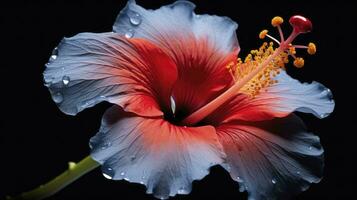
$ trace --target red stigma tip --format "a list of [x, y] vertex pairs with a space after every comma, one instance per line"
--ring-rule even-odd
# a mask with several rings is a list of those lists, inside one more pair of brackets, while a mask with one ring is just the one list
[[300, 33], [304, 33], [309, 32], [312, 30], [312, 24], [310, 20], [302, 16], [298, 15], [293, 15], [289, 20], [289, 22], [296, 32]]

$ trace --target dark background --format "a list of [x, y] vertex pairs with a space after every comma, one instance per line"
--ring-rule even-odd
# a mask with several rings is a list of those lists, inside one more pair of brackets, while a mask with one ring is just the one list
[[[1, 107], [0, 150], [0, 200], [6, 195], [11, 195], [26, 191], [47, 181], [64, 171], [68, 161], [79, 161], [89, 154], [88, 140], [99, 128], [101, 116], [109, 104], [103, 103], [91, 109], [83, 111], [75, 117], [67, 116], [59, 111], [42, 82], [42, 72], [52, 50], [63, 37], [69, 37], [81, 32], [109, 32], [117, 15], [127, 1], [97, 1], [14, 1], [10, 4], [3, 1], [0, 4], [0, 45], [1, 49], [0, 70]], [[291, 75], [301, 80], [310, 82], [314, 80], [321, 82], [332, 90], [337, 104], [334, 113], [325, 119], [319, 120], [309, 115], [301, 115], [310, 129], [320, 136], [325, 150], [325, 166], [324, 179], [318, 184], [313, 184], [310, 189], [295, 198], [300, 199], [343, 199], [352, 198], [357, 179], [354, 161], [356, 154], [354, 139], [356, 132], [353, 128], [356, 79], [354, 74], [356, 51], [356, 11], [351, 3], [340, 1], [318, 3], [310, 1], [293, 1], [261, 3], [254, 1], [196, 1], [196, 12], [228, 16], [239, 23], [237, 35], [242, 49], [240, 56], [244, 56], [251, 48], [257, 48], [261, 43], [256, 35], [264, 28], [270, 29], [272, 34], [277, 35], [275, 31], [270, 25], [270, 19], [277, 14], [287, 19], [294, 14], [301, 14], [312, 19], [314, 26], [313, 32], [300, 38], [296, 43], [307, 43], [312, 40], [317, 44], [318, 52], [315, 56], [309, 56], [305, 58], [306, 66], [301, 70], [297, 70], [292, 67], [288, 69]], [[151, 195], [146, 195], [144, 186], [123, 181], [111, 181], [104, 178], [98, 168], [55, 195], [52, 199], [71, 199], [75, 198], [86, 199], [152, 199]], [[221, 167], [213, 167], [210, 174], [201, 181], [194, 182], [192, 194], [184, 196], [180, 195], [172, 199], [246, 199], [247, 194], [238, 192], [238, 186]], [[172, 0], [162, 1], [151, 1], [137, 0], [139, 4], [147, 8], [157, 8], [161, 5], [173, 2]], [[286, 23], [283, 28], [289, 33], [290, 28]], [[305, 52], [300, 54], [306, 56]]]

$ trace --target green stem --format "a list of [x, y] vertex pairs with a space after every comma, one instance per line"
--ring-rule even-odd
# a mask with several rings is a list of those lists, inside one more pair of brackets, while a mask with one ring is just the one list
[[15, 200], [40, 200], [48, 197], [56, 193], [82, 176], [87, 173], [99, 166], [100, 165], [89, 156], [88, 156], [76, 164], [72, 162], [69, 163], [69, 169], [64, 172], [52, 180], [47, 183], [36, 188], [30, 191], [26, 192], [14, 197], [9, 197], [6, 199]]

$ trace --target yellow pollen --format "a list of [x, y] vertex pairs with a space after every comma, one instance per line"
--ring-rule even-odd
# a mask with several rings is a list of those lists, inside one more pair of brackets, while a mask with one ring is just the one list
[[[286, 52], [282, 52], [279, 56], [275, 57], [271, 63], [263, 70], [259, 73], [246, 84], [242, 88], [240, 91], [253, 97], [259, 94], [262, 90], [266, 90], [270, 86], [277, 83], [277, 81], [273, 79], [280, 73], [280, 71], [285, 69], [285, 65], [288, 61], [288, 55]], [[268, 43], [264, 42], [260, 48], [252, 51], [245, 57], [244, 62], [238, 57], [237, 62], [234, 66], [230, 65], [229, 70], [232, 75], [237, 82], [252, 72], [263, 62], [271, 55], [275, 52], [272, 42]]]
[[307, 50], [308, 54], [312, 55], [316, 53], [316, 45], [314, 43], [310, 42], [308, 45], [308, 49]]
[[293, 46], [289, 47], [289, 53], [293, 55], [297, 54], [296, 53], [296, 51], [295, 47], [291, 47]]
[[273, 18], [271, 22], [272, 26], [275, 27], [276, 27], [282, 24], [284, 20], [283, 19], [282, 17], [278, 16], [277, 16]]
[[302, 68], [304, 65], [304, 59], [300, 57], [299, 57], [295, 59], [293, 65], [294, 63], [294, 66], [298, 68]]
[[260, 40], [261, 39], [264, 39], [266, 36], [268, 32], [269, 31], [265, 29], [261, 31], [259, 35]]

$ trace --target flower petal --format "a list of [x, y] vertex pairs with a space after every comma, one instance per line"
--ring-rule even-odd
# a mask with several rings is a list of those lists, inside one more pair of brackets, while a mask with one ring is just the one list
[[[238, 26], [235, 22], [228, 18], [208, 15], [198, 15], [193, 12], [195, 5], [187, 1], [177, 1], [170, 5], [164, 6], [156, 10], [147, 10], [139, 6], [133, 1], [129, 1], [127, 5], [119, 14], [113, 27], [113, 30], [124, 35], [129, 32], [134, 33], [134, 37], [145, 38], [153, 42], [166, 50], [167, 54], [170, 55], [178, 67], [179, 76], [172, 94], [175, 101], [178, 113], [174, 116], [179, 120], [190, 114], [216, 97], [229, 87], [232, 83], [232, 78], [225, 66], [230, 62], [235, 60], [239, 50], [239, 45], [237, 40], [235, 31]], [[132, 23], [136, 22], [140, 21], [140, 23]]]
[[208, 121], [217, 123], [220, 122], [227, 122], [231, 120], [257, 121], [273, 119], [275, 117], [284, 117], [295, 111], [311, 113], [320, 118], [323, 118], [329, 115], [333, 110], [335, 104], [330, 90], [318, 82], [313, 82], [310, 84], [306, 83], [302, 83], [292, 78], [283, 71], [276, 77], [277, 83], [267, 88], [267, 91], [263, 91], [254, 98], [249, 97], [243, 94], [239, 94], [235, 99], [220, 108], [207, 119]]
[[285, 118], [280, 118], [269, 121], [261, 122], [252, 122], [244, 123], [235, 121], [221, 126], [217, 128], [217, 132], [227, 155], [227, 165], [223, 165], [230, 173], [231, 177], [240, 184], [240, 191], [248, 190], [249, 199], [287, 199], [295, 194], [305, 190], [309, 187], [310, 183], [316, 183], [321, 180], [323, 165], [323, 151], [318, 137], [306, 131], [303, 122], [293, 114]]
[[224, 156], [221, 146], [219, 142], [214, 128], [210, 126], [196, 127], [178, 127], [167, 122], [162, 119], [147, 118], [139, 117], [129, 113], [123, 112], [121, 108], [117, 106], [113, 106], [104, 115], [100, 132], [92, 138], [90, 143], [92, 148], [91, 156], [95, 160], [102, 164], [102, 170], [106, 177], [116, 180], [125, 180], [146, 185], [147, 189], [147, 193], [152, 193], [159, 198], [166, 198], [178, 194], [188, 194], [191, 190], [191, 184], [193, 180], [201, 179], [209, 173], [208, 169], [213, 165], [221, 163]]
[[161, 50], [153, 44], [147, 41], [140, 39], [133, 39], [129, 40], [114, 33], [104, 33], [100, 34], [90, 33], [82, 33], [72, 37], [63, 39], [56, 50], [55, 59], [50, 60], [44, 73], [44, 77], [46, 84], [49, 88], [53, 98], [63, 112], [67, 114], [74, 115], [86, 108], [94, 105], [102, 101], [108, 101], [120, 105], [126, 110], [134, 112], [144, 116], [155, 116], [162, 115], [162, 110], [169, 109], [171, 92], [173, 84], [177, 78], [177, 68], [171, 59]]
[[[133, 33], [133, 37], [148, 39], [156, 43], [169, 49], [174, 50], [179, 47], [172, 46], [172, 42], [182, 41], [179, 42], [184, 42], [185, 37], [193, 37], [197, 39], [206, 39], [211, 45], [224, 52], [229, 53], [235, 51], [239, 51], [239, 47], [235, 31], [238, 26], [236, 23], [227, 17], [223, 17], [207, 15], [198, 15], [194, 13], [195, 5], [188, 1], [177, 1], [172, 4], [164, 6], [155, 10], [147, 10], [136, 4], [134, 0], [129, 0], [125, 8], [119, 14], [113, 26], [113, 31], [124, 35], [128, 33], [128, 32]], [[175, 54], [176, 50], [171, 53]]]

